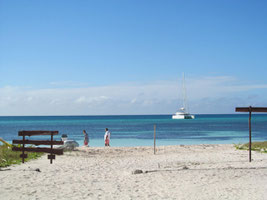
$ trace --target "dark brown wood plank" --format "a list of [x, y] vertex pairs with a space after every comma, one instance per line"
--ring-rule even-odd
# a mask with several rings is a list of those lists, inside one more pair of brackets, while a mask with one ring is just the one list
[[[59, 155], [63, 155], [63, 149], [52, 149], [52, 150], [49, 148], [34, 148], [26, 147], [25, 149], [24, 147], [24, 151], [29, 152], [39, 152], [50, 153]], [[22, 147], [13, 147], [12, 150], [15, 151], [23, 151], [23, 149]]]
[[25, 141], [21, 140], [13, 140], [12, 143], [15, 144], [26, 144], [41, 145], [52, 145], [50, 144], [57, 145], [62, 145], [65, 143], [62, 141], [52, 141], [51, 143], [51, 140], [45, 140], [47, 141], [43, 140], [44, 141], [40, 140], [23, 140]]
[[27, 158], [29, 156], [26, 154], [20, 154], [20, 158]]
[[236, 107], [235, 111], [238, 112], [249, 112], [249, 107]]
[[[251, 112], [267, 112], [267, 107], [251, 107]], [[236, 110], [234, 111], [239, 112], [249, 112], [250, 111], [250, 107], [236, 107]]]
[[41, 135], [49, 135], [53, 134], [54, 135], [58, 135], [58, 131], [54, 131], [40, 130], [36, 130], [32, 131], [22, 130], [23, 131], [19, 131], [18, 135], [21, 136], [26, 136]]
[[48, 159], [55, 159], [55, 155], [48, 155]]

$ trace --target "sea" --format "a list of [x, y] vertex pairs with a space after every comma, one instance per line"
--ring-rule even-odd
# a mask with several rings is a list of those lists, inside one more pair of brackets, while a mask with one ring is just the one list
[[[195, 116], [195, 119], [181, 120], [172, 119], [172, 115], [142, 115], [88, 116], [0, 116], [0, 137], [11, 144], [13, 139], [22, 139], [18, 135], [18, 131], [25, 130], [55, 130], [60, 132], [55, 138], [60, 141], [62, 134], [68, 134], [68, 139], [77, 141], [82, 146], [84, 137], [82, 131], [85, 130], [89, 135], [89, 146], [94, 147], [104, 146], [104, 139], [105, 128], [108, 128], [111, 133], [111, 146], [117, 147], [154, 146], [154, 132], [157, 146], [168, 145], [183, 145], [206, 144], [241, 144], [249, 142], [248, 114], [200, 114]], [[267, 140], [267, 114], [252, 114], [252, 141], [263, 141]], [[29, 139], [42, 139], [47, 138], [50, 136], [33, 136]]]

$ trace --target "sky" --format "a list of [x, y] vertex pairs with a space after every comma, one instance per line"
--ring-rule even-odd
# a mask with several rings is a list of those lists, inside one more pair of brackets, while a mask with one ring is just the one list
[[189, 112], [196, 114], [216, 114], [235, 113], [235, 106], [267, 106], [267, 1], [229, 0], [211, 1], [147, 0], [49, 0], [0, 0], [0, 116], [27, 115], [105, 115], [172, 114], [182, 106], [182, 76], [184, 72]]

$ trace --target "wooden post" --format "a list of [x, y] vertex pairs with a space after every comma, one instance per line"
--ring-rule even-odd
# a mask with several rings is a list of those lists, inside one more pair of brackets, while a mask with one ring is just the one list
[[156, 125], [154, 125], [154, 154], [156, 154]]
[[252, 140], [251, 136], [252, 138], [251, 133], [251, 114], [252, 110], [250, 105], [249, 110], [249, 162], [251, 162], [251, 152]]
[[52, 164], [52, 160], [53, 160], [52, 156], [53, 144], [53, 132], [51, 135], [51, 150], [50, 157], [51, 155], [50, 160], [50, 164]]
[[[22, 163], [24, 163], [25, 151], [24, 153], [25, 144], [23, 143], [22, 157]], [[23, 141], [25, 141], [25, 136], [23, 136]]]

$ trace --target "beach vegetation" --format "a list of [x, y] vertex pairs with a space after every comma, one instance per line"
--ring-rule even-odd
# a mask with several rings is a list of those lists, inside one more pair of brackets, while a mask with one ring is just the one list
[[[13, 164], [19, 164], [23, 161], [22, 160], [20, 157], [21, 152], [12, 151], [12, 148], [6, 145], [0, 145], [0, 168], [9, 166]], [[26, 162], [30, 160], [38, 158], [44, 154], [42, 153], [31, 152], [27, 152], [28, 157], [25, 159], [25, 163]]]
[[[262, 153], [267, 153], [267, 141], [262, 141], [264, 142], [252, 142], [251, 146], [251, 150], [255, 151], [264, 152]], [[245, 143], [247, 144], [234, 144], [235, 148], [239, 150], [248, 150], [249, 148], [249, 143]]]

